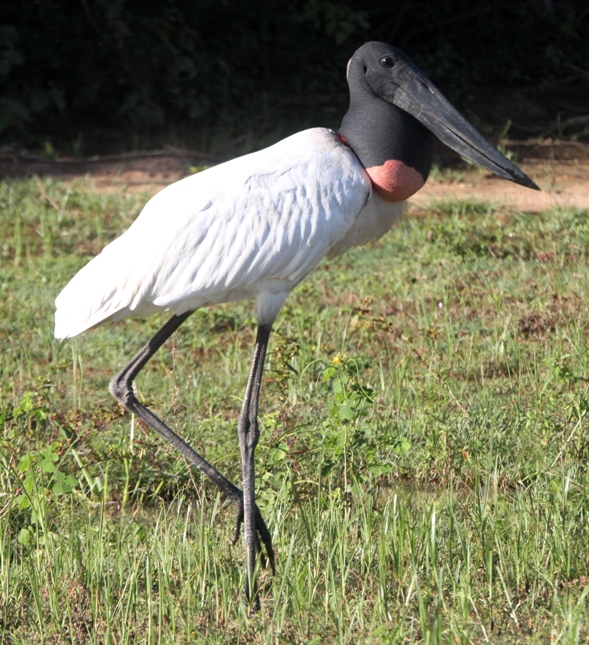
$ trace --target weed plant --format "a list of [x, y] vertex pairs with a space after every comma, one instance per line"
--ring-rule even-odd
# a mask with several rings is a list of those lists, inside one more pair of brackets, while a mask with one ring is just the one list
[[[242, 594], [242, 551], [231, 547], [233, 508], [176, 453], [117, 406], [107, 393], [108, 380], [164, 320], [163, 316], [108, 325], [62, 343], [52, 337], [53, 299], [75, 271], [127, 226], [139, 212], [144, 197], [98, 193], [87, 179], [67, 185], [47, 179], [0, 184], [1, 333], [0, 376], [0, 644], [260, 643], [567, 643], [587, 643], [589, 577], [588, 370], [587, 362], [589, 213], [568, 208], [531, 215], [468, 202], [442, 203], [408, 217], [382, 241], [321, 265], [289, 298], [274, 333], [261, 403], [262, 438], [257, 453], [258, 500], [277, 547], [277, 576], [262, 571], [262, 610], [250, 616]], [[254, 306], [248, 302], [197, 311], [148, 365], [137, 384], [139, 395], [233, 481], [240, 477], [236, 421], [247, 376], [255, 329]]]

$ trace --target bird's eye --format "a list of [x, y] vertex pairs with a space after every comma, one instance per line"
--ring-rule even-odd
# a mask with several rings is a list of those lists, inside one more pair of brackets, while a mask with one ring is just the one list
[[379, 61], [382, 66], [386, 68], [391, 68], [394, 66], [394, 62], [392, 58], [389, 56], [384, 56]]

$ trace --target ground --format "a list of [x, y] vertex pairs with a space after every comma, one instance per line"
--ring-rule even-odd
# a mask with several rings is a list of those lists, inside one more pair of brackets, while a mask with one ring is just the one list
[[[589, 144], [546, 139], [539, 142], [505, 142], [504, 147], [512, 157], [541, 188], [541, 192], [528, 190], [473, 167], [467, 167], [441, 151], [441, 166], [436, 166], [426, 186], [410, 200], [411, 209], [423, 209], [433, 201], [460, 198], [503, 204], [524, 212], [537, 212], [559, 206], [575, 206], [589, 209], [589, 192], [586, 187], [589, 174]], [[100, 190], [155, 193], [165, 186], [186, 176], [196, 167], [213, 164], [220, 160], [186, 150], [171, 149], [125, 155], [97, 157], [82, 161], [63, 159], [58, 161], [20, 155], [11, 150], [0, 153], [0, 177], [50, 176], [69, 181], [81, 176], [91, 176]]]
[[[555, 204], [586, 205], [587, 146], [543, 140], [543, 144], [510, 144], [505, 147], [543, 189], [541, 194], [452, 163], [436, 166], [427, 187], [412, 202], [413, 212], [380, 241], [320, 265], [287, 300], [273, 335], [260, 414], [262, 432], [257, 450], [258, 504], [273, 534], [279, 572], [261, 575], [262, 612], [248, 617], [244, 600], [241, 547], [230, 547], [234, 513], [178, 454], [120, 410], [106, 389], [113, 373], [164, 320], [156, 317], [106, 325], [65, 343], [53, 338], [53, 299], [72, 274], [134, 220], [147, 194], [213, 160], [181, 151], [73, 162], [48, 163], [4, 152], [4, 176], [36, 175], [33, 180], [0, 182], [1, 329], [5, 338], [0, 365], [0, 645], [150, 643], [182, 644], [419, 643], [569, 644], [589, 642], [588, 532], [589, 500], [589, 219], [585, 210], [562, 208], [530, 213]], [[240, 479], [235, 429], [254, 341], [255, 310], [248, 301], [197, 311], [137, 379], [139, 395], [234, 482]], [[517, 207], [490, 207], [474, 197]]]

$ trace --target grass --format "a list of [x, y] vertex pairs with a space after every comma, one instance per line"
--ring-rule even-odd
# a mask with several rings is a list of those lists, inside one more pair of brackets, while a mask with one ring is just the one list
[[[277, 553], [277, 576], [262, 571], [262, 611], [250, 617], [242, 595], [242, 551], [230, 545], [234, 513], [216, 491], [160, 440], [120, 410], [107, 393], [108, 380], [165, 319], [158, 317], [105, 326], [63, 344], [52, 339], [53, 298], [75, 271], [134, 219], [144, 197], [98, 194], [87, 179], [71, 184], [34, 180], [0, 184], [1, 234], [0, 475], [0, 644], [51, 643], [586, 643], [589, 579], [588, 367], [587, 362], [589, 213], [558, 209], [536, 215], [494, 209], [490, 204], [456, 202], [433, 205], [428, 212], [408, 217], [382, 241], [320, 266], [288, 299], [273, 336], [261, 404], [262, 437], [256, 457], [260, 507], [272, 532]], [[248, 302], [196, 312], [146, 369], [138, 383], [140, 395], [230, 478], [239, 481], [239, 452], [235, 428], [254, 340], [254, 307]]]

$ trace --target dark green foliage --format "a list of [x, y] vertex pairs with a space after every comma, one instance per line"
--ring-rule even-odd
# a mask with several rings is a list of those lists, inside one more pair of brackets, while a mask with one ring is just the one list
[[345, 64], [356, 47], [366, 40], [385, 40], [406, 49], [446, 92], [456, 95], [479, 84], [533, 83], [570, 76], [573, 67], [586, 69], [589, 58], [588, 5], [574, 0], [524, 0], [516, 3], [505, 0], [452, 0], [429, 2], [362, 3], [358, 1], [336, 0], [252, 0], [248, 2], [201, 0], [171, 0], [164, 2], [129, 0], [26, 0], [0, 4], [0, 130], [11, 141], [26, 132], [75, 134], [90, 123], [108, 128], [151, 128], [174, 123], [239, 123], [255, 117], [266, 122], [272, 115], [269, 106], [280, 107], [283, 116], [293, 111], [328, 125], [337, 125], [346, 102]]

